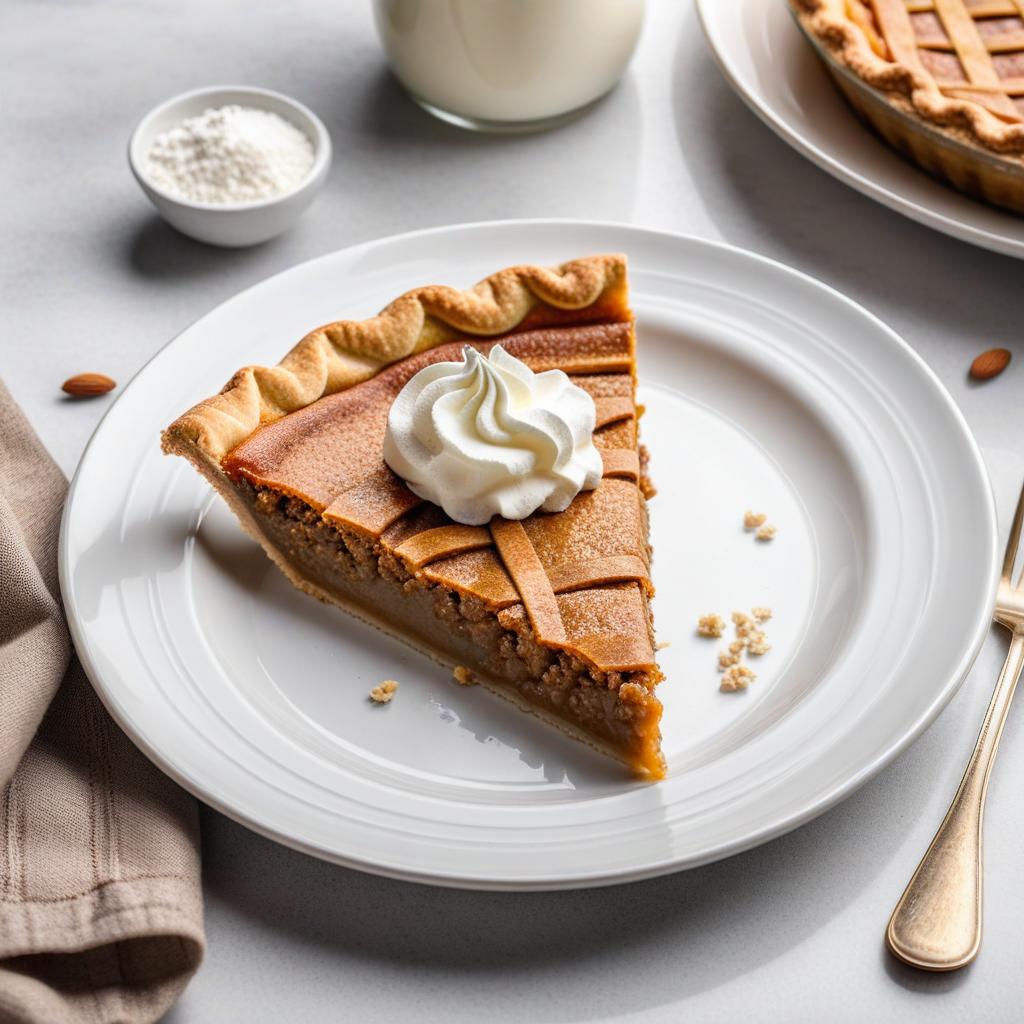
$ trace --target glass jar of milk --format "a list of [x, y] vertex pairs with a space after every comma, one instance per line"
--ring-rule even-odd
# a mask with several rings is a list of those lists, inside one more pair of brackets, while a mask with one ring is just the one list
[[375, 19], [387, 58], [398, 79], [421, 105], [439, 117], [465, 127], [502, 131], [533, 130], [552, 126], [601, 97], [619, 81], [634, 52], [642, 26], [645, 0], [375, 0]]

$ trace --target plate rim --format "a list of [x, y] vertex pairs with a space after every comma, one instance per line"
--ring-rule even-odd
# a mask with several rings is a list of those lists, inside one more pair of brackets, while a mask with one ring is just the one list
[[[720, 4], [723, 0], [694, 0], [699, 22], [708, 48], [728, 84], [754, 114], [780, 138], [808, 160], [849, 187], [888, 208], [922, 225], [963, 242], [1016, 259], [1024, 259], [1024, 240], [1001, 235], [934, 210], [899, 194], [852, 169], [815, 145], [787, 123], [759, 93], [748, 89], [730, 59], [729, 53], [720, 43], [711, 26], [711, 17], [708, 12], [713, 4]], [[986, 209], [979, 201], [963, 197]]]
[[157, 767], [199, 800], [260, 835], [291, 848], [349, 868], [404, 881], [453, 888], [489, 891], [551, 891], [589, 888], [633, 882], [690, 869], [730, 857], [794, 830], [840, 803], [904, 752], [931, 724], [963, 684], [991, 628], [991, 599], [978, 610], [964, 653], [917, 719], [870, 761], [792, 814], [747, 832], [700, 855], [664, 858], [636, 868], [593, 871], [568, 878], [558, 875], [507, 880], [467, 875], [464, 871], [410, 870], [346, 855], [273, 828], [236, 809], [196, 784], [141, 736], [101, 682], [101, 673], [89, 657], [84, 622], [80, 619], [71, 580], [72, 565], [68, 542], [69, 526], [83, 469], [106, 421], [140, 375], [184, 335], [226, 305], [275, 280], [343, 252], [355, 253], [381, 245], [434, 235], [453, 234], [469, 230], [497, 231], [551, 226], [578, 227], [630, 233], [724, 250], [822, 290], [832, 299], [866, 317], [912, 361], [946, 407], [962, 434], [974, 466], [984, 484], [990, 598], [994, 597], [999, 566], [997, 514], [991, 482], [981, 452], [964, 415], [935, 372], [905, 340], [875, 314], [825, 282], [773, 258], [722, 241], [625, 222], [566, 218], [533, 218], [467, 222], [437, 226], [370, 239], [302, 261], [250, 285], [205, 311], [174, 335], [139, 368], [101, 418], [84, 449], [68, 489], [61, 521], [58, 562], [61, 595], [72, 639], [84, 671], [108, 712], [130, 739]]

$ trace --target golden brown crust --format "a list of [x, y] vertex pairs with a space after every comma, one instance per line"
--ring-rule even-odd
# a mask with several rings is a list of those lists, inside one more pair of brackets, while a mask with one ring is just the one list
[[470, 526], [458, 524], [435, 527], [413, 535], [395, 547], [394, 551], [412, 571], [418, 570], [430, 562], [488, 547], [492, 544], [491, 534], [486, 527]]
[[521, 522], [505, 520], [497, 516], [490, 522], [490, 531], [502, 561], [514, 584], [524, 605], [535, 634], [542, 643], [561, 646], [566, 644], [566, 632], [554, 591], [544, 567]]
[[423, 500], [411, 492], [386, 465], [382, 466], [338, 496], [323, 512], [325, 518], [375, 538], [406, 512], [422, 504]]
[[216, 463], [260, 426], [374, 376], [384, 365], [463, 336], [492, 337], [517, 329], [557, 323], [571, 310], [576, 320], [585, 309], [598, 318], [614, 319], [628, 315], [625, 257], [618, 255], [599, 255], [567, 262], [554, 269], [526, 265], [508, 268], [490, 276], [467, 291], [436, 285], [415, 289], [397, 298], [375, 317], [362, 321], [339, 321], [320, 327], [304, 337], [276, 367], [249, 366], [239, 370], [218, 395], [205, 399], [175, 421], [162, 433], [163, 450], [177, 453], [198, 452], [206, 461]]
[[630, 396], [624, 395], [620, 396], [601, 396], [594, 398], [596, 416], [595, 421], [595, 430], [626, 419], [634, 418], [636, 413], [634, 401]]
[[950, 131], [956, 137], [1004, 157], [1019, 158], [1024, 152], [1024, 124], [1005, 122], [977, 102], [945, 95], [934, 78], [916, 60], [883, 60], [875, 51], [868, 36], [848, 12], [846, 0], [789, 0], [804, 28], [825, 46], [833, 57], [873, 88], [896, 98], [924, 121], [940, 129]]
[[638, 482], [640, 473], [639, 453], [635, 450], [629, 449], [605, 449], [600, 452], [603, 464], [603, 476], [623, 478]]
[[640, 557], [630, 554], [618, 554], [564, 563], [547, 570], [552, 589], [556, 594], [610, 583], [635, 582], [642, 584], [647, 594], [653, 594], [653, 585], [650, 579], [648, 566]]

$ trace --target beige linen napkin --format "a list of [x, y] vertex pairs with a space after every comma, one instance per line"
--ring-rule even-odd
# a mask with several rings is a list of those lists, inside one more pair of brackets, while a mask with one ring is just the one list
[[72, 650], [59, 596], [56, 561], [59, 525], [67, 483], [0, 382], [0, 1024], [156, 1021], [173, 1003], [200, 962], [204, 946], [196, 803], [152, 765], [113, 723], [92, 690]]

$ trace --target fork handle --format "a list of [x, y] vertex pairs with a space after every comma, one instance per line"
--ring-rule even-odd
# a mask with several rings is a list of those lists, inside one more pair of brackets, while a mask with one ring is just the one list
[[930, 971], [956, 970], [975, 958], [982, 938], [982, 828], [987, 785], [1005, 720], [1024, 662], [1024, 633], [1015, 631], [976, 745], [957, 792], [933, 840], [892, 913], [886, 935], [891, 952], [910, 965]]

